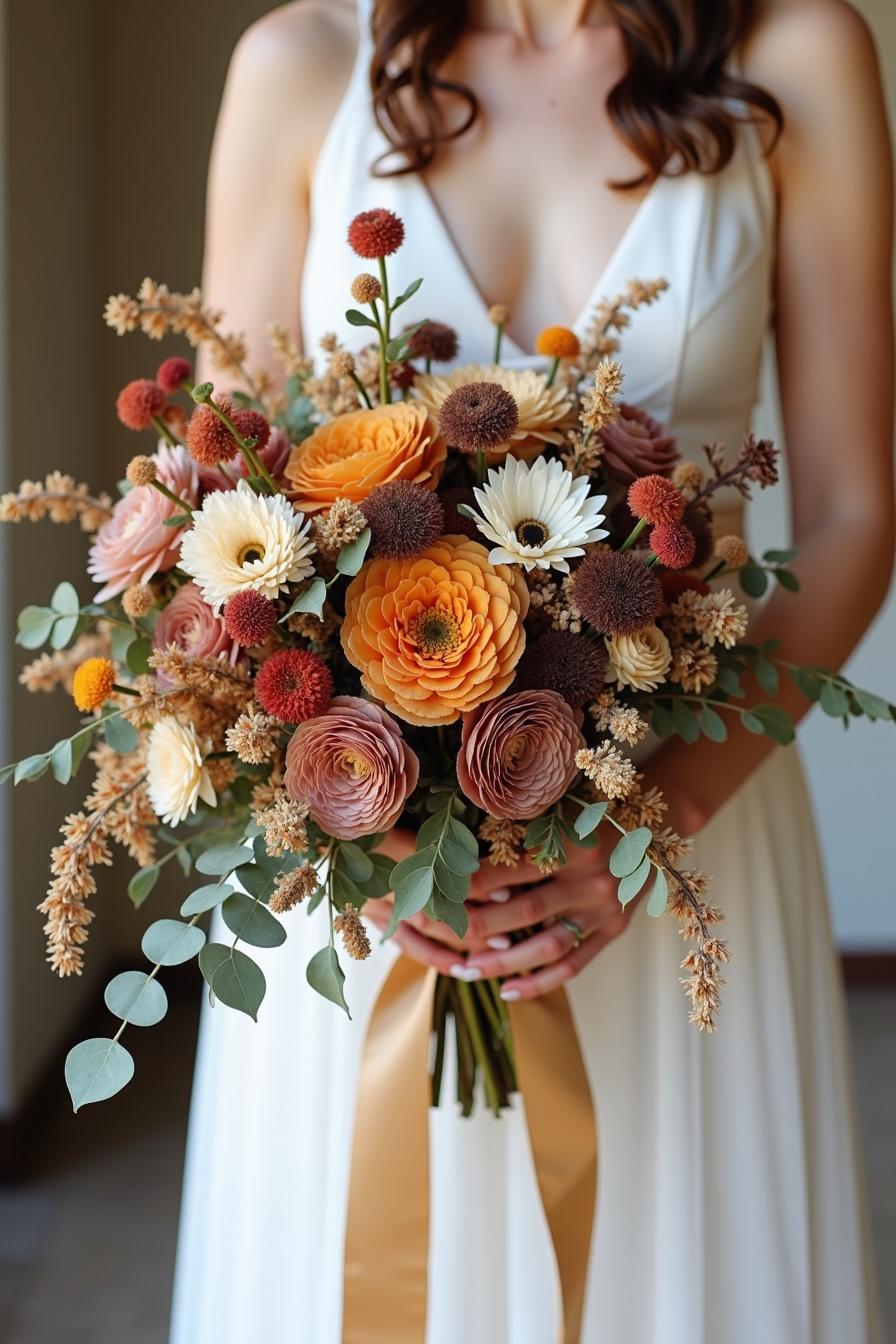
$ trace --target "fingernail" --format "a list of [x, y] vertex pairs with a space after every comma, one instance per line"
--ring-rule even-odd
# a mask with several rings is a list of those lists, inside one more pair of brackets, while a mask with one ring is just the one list
[[511, 946], [511, 941], [508, 937], [502, 936], [496, 936], [486, 940], [489, 947], [497, 951], [503, 951], [508, 950]]
[[501, 999], [507, 1002], [510, 1002], [519, 1000], [521, 996], [520, 991], [512, 989], [506, 989], [502, 988], [500, 992]]
[[450, 973], [452, 977], [468, 982], [476, 981], [481, 978], [482, 974], [480, 968], [471, 967], [461, 964], [455, 964], [450, 969]]
[[503, 903], [509, 900], [511, 895], [511, 892], [509, 888], [500, 888], [490, 893], [490, 899], [495, 902]]

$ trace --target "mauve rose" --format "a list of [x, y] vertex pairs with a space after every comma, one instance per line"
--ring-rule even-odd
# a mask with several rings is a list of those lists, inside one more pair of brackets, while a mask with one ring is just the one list
[[619, 419], [601, 429], [599, 436], [604, 446], [603, 465], [609, 475], [619, 482], [628, 485], [637, 478], [647, 475], [669, 473], [680, 458], [675, 438], [666, 427], [639, 408], [621, 402]]
[[[292, 445], [286, 431], [280, 427], [274, 427], [271, 432], [268, 442], [259, 454], [263, 463], [279, 486], [284, 483], [284, 470], [292, 449]], [[199, 467], [199, 479], [201, 488], [206, 493], [218, 490], [233, 489], [237, 479], [248, 477], [249, 473], [243, 454], [238, 452], [232, 460], [225, 464], [226, 471], [233, 480], [229, 484], [219, 469]]]
[[[175, 504], [150, 485], [134, 487], [114, 505], [112, 518], [99, 529], [89, 554], [88, 571], [94, 579], [104, 584], [94, 600], [101, 602], [117, 595], [133, 584], [146, 583], [155, 574], [171, 568], [178, 562], [183, 529], [164, 526], [165, 521], [180, 511]], [[198, 493], [198, 474], [196, 465], [184, 447], [161, 445], [154, 456], [158, 479], [189, 505], [196, 505]]]
[[173, 645], [194, 657], [214, 657], [225, 653], [232, 664], [239, 656], [239, 646], [229, 637], [222, 621], [204, 600], [199, 589], [191, 580], [179, 588], [159, 617], [153, 635], [154, 648], [163, 649]]
[[407, 798], [416, 786], [419, 773], [419, 760], [406, 744], [396, 721], [377, 705], [353, 696], [334, 697], [326, 713], [300, 724], [287, 747], [285, 785], [289, 797], [307, 804], [313, 821], [334, 838], [350, 840], [394, 827], [401, 815]]
[[457, 777], [466, 798], [495, 818], [518, 820], [532, 819], [563, 796], [577, 772], [573, 757], [585, 744], [579, 725], [579, 717], [559, 694], [544, 689], [505, 695], [464, 716], [460, 753], [457, 759]]

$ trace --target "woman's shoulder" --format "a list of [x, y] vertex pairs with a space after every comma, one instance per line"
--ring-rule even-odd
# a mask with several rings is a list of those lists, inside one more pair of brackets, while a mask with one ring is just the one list
[[877, 55], [873, 36], [865, 19], [848, 0], [762, 0], [757, 19], [742, 51], [742, 66], [747, 78], [774, 93], [786, 115], [790, 109], [797, 112], [808, 104], [841, 93], [861, 95], [863, 81], [879, 82]]
[[254, 22], [241, 36], [234, 51], [233, 65], [236, 70], [261, 78], [280, 78], [292, 81], [311, 79], [313, 83], [322, 85], [333, 80], [346, 67], [350, 68], [357, 44], [357, 12], [354, 0], [290, 0]]

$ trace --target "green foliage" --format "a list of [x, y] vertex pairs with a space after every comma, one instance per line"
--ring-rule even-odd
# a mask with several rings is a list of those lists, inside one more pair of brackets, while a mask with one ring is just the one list
[[65, 1065], [65, 1077], [75, 1112], [85, 1105], [110, 1098], [128, 1084], [134, 1073], [134, 1062], [128, 1051], [115, 1040], [103, 1038], [92, 1038], [77, 1045], [69, 1052]]
[[261, 968], [248, 956], [235, 948], [216, 943], [207, 943], [199, 954], [199, 965], [213, 997], [225, 1005], [243, 1013], [257, 1021], [257, 1015], [266, 991], [266, 982]]
[[105, 1004], [111, 1013], [125, 1022], [135, 1026], [148, 1027], [156, 1024], [163, 1019], [167, 1011], [168, 1003], [166, 994], [159, 982], [142, 971], [128, 971], [118, 975], [107, 985], [104, 996]]
[[227, 898], [221, 908], [223, 920], [232, 933], [240, 940], [253, 946], [267, 948], [280, 946], [286, 939], [286, 931], [280, 921], [271, 914], [265, 905], [238, 890]]
[[204, 913], [214, 908], [225, 901], [233, 893], [233, 887], [225, 882], [220, 882], [203, 886], [191, 893], [183, 902], [180, 909], [181, 916], [190, 917]]
[[533, 861], [538, 865], [557, 864], [562, 865], [566, 863], [566, 842], [568, 838], [574, 841], [578, 838], [576, 832], [565, 823], [559, 811], [555, 809], [549, 813], [530, 822], [527, 828], [524, 842], [527, 849], [534, 851], [531, 856]]
[[426, 318], [412, 325], [390, 340], [386, 347], [386, 359], [391, 363], [401, 363], [408, 359], [410, 352], [408, 343], [411, 336], [417, 332], [425, 324]]
[[221, 876], [227, 876], [241, 865], [245, 865], [248, 857], [248, 851], [244, 844], [238, 843], [232, 843], [221, 845], [214, 845], [199, 856], [196, 862], [196, 870], [204, 875]]
[[649, 895], [646, 908], [648, 916], [659, 917], [665, 913], [668, 902], [668, 882], [663, 868], [656, 867], [656, 876]]
[[120, 754], [129, 754], [136, 750], [139, 739], [137, 729], [120, 715], [112, 715], [105, 720], [104, 731], [107, 743], [114, 751]]
[[155, 864], [139, 870], [130, 880], [127, 889], [128, 895], [135, 909], [140, 908], [156, 886], [160, 873], [159, 865]]
[[653, 836], [648, 827], [639, 827], [621, 836], [610, 855], [609, 866], [611, 874], [618, 878], [624, 878], [634, 874], [643, 860]]
[[700, 717], [700, 727], [704, 735], [709, 739], [715, 742], [720, 743], [727, 740], [727, 728], [721, 716], [709, 705], [704, 705]]
[[142, 951], [149, 961], [164, 966], [172, 966], [188, 961], [197, 955], [205, 942], [205, 933], [194, 924], [171, 919], [161, 919], [150, 925], [145, 932], [142, 941]]
[[359, 571], [364, 561], [371, 539], [371, 532], [369, 528], [365, 528], [354, 541], [350, 542], [340, 550], [336, 560], [337, 571], [344, 576], [355, 576]]
[[621, 878], [618, 888], [618, 895], [620, 903], [624, 906], [634, 899], [645, 885], [653, 866], [650, 858], [645, 855], [634, 871]]
[[284, 623], [293, 615], [300, 613], [308, 613], [320, 618], [323, 612], [323, 608], [327, 594], [327, 585], [321, 577], [315, 577], [300, 592], [295, 598], [284, 616], [280, 618], [280, 623]]
[[345, 313], [345, 319], [351, 325], [357, 327], [367, 327], [379, 331], [379, 325], [373, 317], [357, 309], [348, 309]]
[[420, 288], [423, 282], [423, 278], [418, 278], [410, 283], [400, 296], [393, 301], [391, 305], [391, 312], [394, 312], [414, 295]]
[[574, 829], [576, 834], [581, 840], [595, 832], [606, 813], [609, 804], [604, 801], [583, 806], [574, 823]]
[[[425, 909], [436, 919], [432, 903], [435, 897], [441, 897], [443, 901], [462, 906], [469, 893], [471, 876], [479, 869], [478, 843], [474, 834], [456, 814], [460, 802], [453, 791], [435, 789], [426, 802], [434, 808], [418, 830], [416, 852], [395, 866], [391, 874], [391, 887], [395, 894], [393, 918], [386, 935], [393, 933], [399, 921]], [[445, 908], [440, 900], [439, 909]]]
[[324, 997], [344, 1010], [347, 1016], [351, 1017], [343, 990], [345, 978], [334, 947], [328, 946], [322, 949], [311, 958], [306, 970], [306, 977], [309, 985]]

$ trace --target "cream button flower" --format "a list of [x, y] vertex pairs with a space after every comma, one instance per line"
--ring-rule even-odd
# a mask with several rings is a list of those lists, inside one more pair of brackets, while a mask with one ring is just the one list
[[605, 642], [609, 659], [609, 666], [605, 676], [606, 681], [616, 681], [620, 686], [650, 692], [666, 680], [672, 661], [671, 649], [667, 638], [656, 625], [649, 625], [631, 634], [606, 637]]
[[194, 513], [191, 528], [184, 534], [179, 567], [192, 577], [201, 589], [204, 600], [218, 612], [235, 592], [252, 588], [273, 601], [289, 584], [301, 582], [312, 574], [313, 566], [309, 557], [316, 547], [308, 535], [310, 523], [283, 495], [258, 496], [246, 481], [241, 480], [234, 491], [219, 491], [207, 495], [201, 510]]
[[489, 470], [486, 483], [473, 491], [482, 516], [475, 519], [481, 533], [495, 544], [488, 557], [492, 564], [521, 564], [528, 570], [554, 568], [567, 574], [569, 570], [568, 558], [584, 555], [584, 546], [607, 536], [602, 509], [606, 502], [606, 495], [589, 495], [588, 477], [572, 475], [559, 461], [540, 457], [531, 464], [510, 457], [500, 468]]
[[205, 765], [202, 746], [192, 726], [184, 726], [171, 716], [160, 720], [151, 730], [147, 751], [147, 790], [152, 807], [162, 822], [169, 825], [177, 825], [196, 810], [200, 798], [210, 806], [216, 806], [217, 798]]

